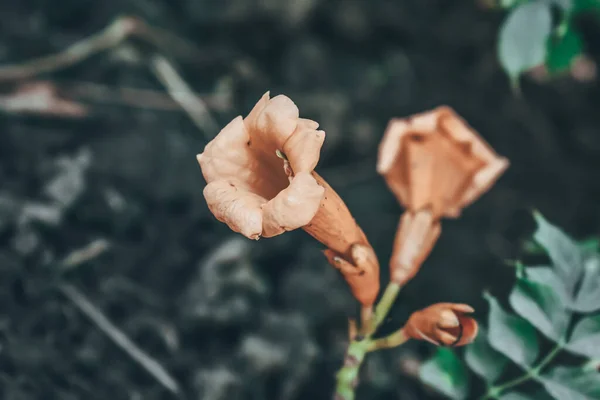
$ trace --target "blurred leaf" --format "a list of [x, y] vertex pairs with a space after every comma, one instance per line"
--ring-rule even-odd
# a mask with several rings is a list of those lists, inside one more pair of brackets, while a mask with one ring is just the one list
[[600, 0], [574, 0], [574, 3], [572, 12], [575, 13], [579, 13], [589, 11], [600, 11]]
[[549, 73], [553, 74], [569, 70], [575, 58], [581, 54], [583, 49], [583, 42], [580, 34], [569, 25], [568, 25], [565, 34], [558, 37], [551, 37], [548, 39], [546, 65]]
[[586, 371], [581, 368], [560, 367], [556, 367], [542, 375], [539, 379], [549, 393], [558, 400], [595, 400], [600, 399], [600, 374], [596, 371]]
[[[600, 252], [600, 238], [594, 237], [577, 242], [580, 247], [585, 250], [596, 252]], [[524, 243], [524, 249], [526, 253], [534, 255], [546, 254], [545, 249], [539, 244], [533, 240], [529, 240]]]
[[569, 308], [582, 313], [590, 313], [600, 310], [600, 254], [592, 254], [585, 258], [584, 265], [584, 270], [580, 285], [574, 300], [569, 304]]
[[524, 267], [525, 275], [530, 282], [532, 282], [550, 287], [562, 301], [565, 304], [570, 301], [566, 293], [564, 286], [552, 268], [547, 266], [533, 266], [531, 267]]
[[536, 359], [539, 351], [538, 340], [537, 334], [535, 328], [527, 321], [517, 316], [505, 312], [494, 297], [486, 293], [484, 296], [490, 305], [488, 330], [488, 337], [490, 345], [497, 351], [505, 355], [517, 364], [527, 368], [531, 366]]
[[527, 320], [547, 337], [557, 342], [564, 339], [570, 318], [570, 314], [565, 308], [565, 304], [557, 293], [554, 292], [550, 286], [533, 282], [523, 276], [523, 271], [518, 271], [519, 277], [516, 284], [511, 293], [509, 299], [511, 306], [519, 315]]
[[593, 357], [600, 357], [600, 315], [594, 315], [596, 316], [585, 317], [580, 320], [576, 325], [572, 333], [569, 341], [566, 347], [568, 351], [592, 358]]
[[583, 258], [585, 251], [579, 247], [579, 245], [561, 230], [547, 221], [539, 212], [535, 212], [534, 216], [538, 226], [533, 238], [545, 248], [553, 264], [555, 271], [563, 283], [568, 295], [572, 297], [574, 288], [583, 271]]
[[511, 392], [506, 394], [499, 396], [498, 399], [500, 400], [533, 400], [533, 398], [518, 392]]
[[573, 8], [575, 0], [544, 0], [549, 3], [558, 7], [562, 10], [566, 12], [568, 12]]
[[552, 29], [552, 19], [550, 5], [545, 2], [538, 1], [521, 4], [512, 10], [500, 28], [498, 48], [498, 56], [502, 67], [514, 83], [521, 73], [534, 67], [543, 64], [546, 58], [546, 43]]
[[464, 399], [467, 397], [469, 385], [467, 371], [460, 359], [454, 353], [451, 349], [439, 347], [433, 357], [421, 366], [420, 373], [420, 377], [421, 381], [435, 389], [441, 393], [453, 399], [458, 400]]
[[479, 332], [473, 343], [466, 348], [465, 355], [465, 361], [470, 369], [490, 384], [494, 383], [501, 375], [508, 361], [506, 357], [497, 351], [489, 344], [487, 332], [481, 327]]
[[499, 0], [499, 6], [502, 8], [509, 9], [514, 7], [528, 0]]

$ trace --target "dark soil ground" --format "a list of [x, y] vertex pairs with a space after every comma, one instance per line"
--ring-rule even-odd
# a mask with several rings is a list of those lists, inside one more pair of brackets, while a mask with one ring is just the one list
[[[355, 312], [354, 303], [340, 276], [326, 264], [319, 244], [300, 231], [253, 243], [244, 239], [213, 219], [202, 197], [204, 182], [195, 159], [207, 140], [180, 109], [159, 110], [110, 102], [89, 104], [93, 113], [82, 120], [0, 114], [0, 387], [3, 400], [138, 399], [176, 399], [57, 290], [61, 281], [75, 286], [120, 329], [173, 375], [186, 399], [278, 399], [329, 399], [344, 349], [347, 317]], [[135, 15], [193, 41], [204, 55], [192, 61], [173, 59], [194, 90], [220, 99], [211, 109], [221, 126], [240, 113], [245, 115], [264, 92], [285, 93], [298, 103], [302, 115], [320, 122], [328, 137], [318, 170], [341, 193], [379, 253], [385, 277], [395, 226], [402, 211], [375, 170], [376, 148], [388, 120], [448, 103], [473, 125], [512, 165], [495, 187], [455, 220], [444, 221], [442, 237], [420, 274], [402, 293], [387, 328], [398, 327], [413, 310], [441, 300], [474, 304], [480, 319], [487, 313], [481, 295], [485, 288], [502, 297], [511, 283], [512, 271], [502, 260], [516, 257], [521, 242], [533, 230], [532, 207], [576, 236], [599, 234], [600, 202], [600, 88], [597, 82], [580, 83], [567, 78], [541, 85], [524, 79], [522, 98], [514, 97], [495, 57], [495, 42], [502, 13], [481, 9], [473, 1], [431, 0], [268, 0], [103, 0], [3, 0], [0, 4], [0, 61], [10, 63], [55, 52], [109, 24], [120, 13]], [[434, 397], [407, 373], [407, 358], [424, 358], [434, 349], [425, 343], [410, 343], [404, 349], [372, 355], [364, 371], [358, 399], [429, 399]], [[107, 52], [64, 71], [43, 76], [61, 86], [89, 82], [108, 86], [165, 90], [144, 65], [119, 63]], [[109, 252], [58, 277], [55, 261], [99, 238], [111, 242]], [[582, 21], [592, 58], [599, 55], [598, 29], [594, 22]]]

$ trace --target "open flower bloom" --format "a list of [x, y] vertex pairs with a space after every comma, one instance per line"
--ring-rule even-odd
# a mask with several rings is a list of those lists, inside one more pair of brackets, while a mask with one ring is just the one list
[[506, 159], [497, 155], [489, 145], [449, 107], [444, 106], [408, 118], [391, 120], [380, 144], [377, 169], [406, 211], [399, 224], [390, 265], [392, 278], [396, 283], [403, 284], [415, 274], [433, 247], [440, 233], [439, 219], [443, 217], [457, 218], [461, 210], [487, 191], [509, 165]]
[[441, 217], [458, 217], [462, 208], [470, 204], [490, 187], [509, 165], [506, 159], [497, 155], [490, 146], [449, 107], [443, 106], [430, 111], [404, 119], [393, 119], [389, 124], [380, 145], [377, 169], [384, 177], [388, 185], [399, 201], [407, 209], [413, 211], [429, 208], [435, 220]]
[[465, 315], [474, 311], [473, 308], [465, 304], [442, 303], [438, 303], [416, 312], [412, 314], [402, 330], [404, 336], [409, 338], [428, 341], [436, 345], [455, 346], [461, 346], [471, 343], [476, 337], [478, 330], [478, 324], [473, 318]]
[[272, 237], [291, 230], [302, 228], [329, 248], [327, 257], [341, 272], [349, 283], [353, 293], [363, 305], [373, 305], [379, 289], [379, 266], [374, 253], [364, 234], [339, 196], [314, 170], [318, 162], [325, 135], [323, 131], [318, 130], [317, 122], [299, 117], [299, 110], [292, 100], [282, 95], [272, 98], [266, 92], [246, 118], [238, 117], [232, 121], [209, 143], [197, 158], [207, 185], [204, 190], [204, 195], [210, 210], [218, 220], [225, 223], [233, 230], [249, 238]]

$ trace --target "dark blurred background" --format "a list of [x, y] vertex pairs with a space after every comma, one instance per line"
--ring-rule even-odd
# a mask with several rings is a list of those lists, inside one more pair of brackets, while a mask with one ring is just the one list
[[[128, 48], [103, 52], [67, 68], [22, 79], [1, 80], [0, 149], [0, 387], [3, 400], [56, 399], [145, 400], [178, 398], [108, 337], [105, 329], [81, 312], [82, 300], [66, 295], [65, 284], [87, 297], [92, 306], [170, 373], [182, 398], [210, 400], [231, 399], [329, 399], [346, 344], [347, 318], [357, 311], [345, 284], [320, 253], [321, 245], [300, 231], [253, 243], [233, 233], [210, 214], [201, 193], [205, 184], [195, 158], [215, 131], [200, 131], [148, 67], [148, 45], [140, 45], [134, 54]], [[598, 234], [600, 187], [600, 88], [595, 80], [581, 82], [566, 76], [546, 83], [523, 78], [521, 97], [514, 95], [496, 57], [496, 38], [504, 13], [465, 0], [102, 0], [4, 0], [0, 2], [0, 62], [10, 64], [54, 53], [108, 26], [119, 14], [131, 15], [192, 42], [199, 51], [194, 54], [171, 54], [169, 46], [160, 49], [207, 105], [219, 127], [249, 110], [265, 91], [287, 94], [299, 105], [301, 116], [317, 120], [328, 134], [318, 170], [343, 197], [379, 253], [385, 285], [393, 235], [402, 210], [375, 171], [377, 146], [388, 120], [446, 104], [456, 109], [512, 165], [495, 186], [456, 220], [444, 220], [442, 237], [420, 273], [404, 290], [385, 329], [397, 329], [412, 311], [438, 301], [472, 303], [480, 320], [485, 321], [484, 289], [503, 297], [512, 282], [513, 271], [503, 261], [518, 257], [520, 246], [534, 228], [530, 211], [537, 208], [551, 221], [577, 237]], [[362, 375], [358, 399], [435, 399], [414, 377], [415, 367], [434, 350], [429, 344], [413, 342], [400, 349], [370, 354]], [[50, 87], [81, 112], [50, 114], [43, 104], [37, 113], [16, 112], [33, 106]], [[106, 252], [86, 263], [63, 271], [58, 261], [93, 242], [111, 245]], [[580, 21], [592, 60], [598, 58], [598, 27], [593, 19]], [[30, 97], [19, 97], [30, 82], [37, 82]]]

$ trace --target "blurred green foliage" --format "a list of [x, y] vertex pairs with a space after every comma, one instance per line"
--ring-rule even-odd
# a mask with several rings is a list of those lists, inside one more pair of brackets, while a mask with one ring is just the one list
[[[497, 48], [499, 61], [514, 86], [518, 86], [518, 81], [522, 73], [537, 67], [545, 67], [546, 72], [551, 76], [567, 72], [579, 56], [583, 54], [584, 46], [581, 36], [574, 24], [574, 19], [583, 13], [600, 11], [600, 0], [499, 0], [498, 6], [509, 11], [499, 31]], [[558, 18], [554, 18], [553, 9], [557, 11]]]
[[[465, 349], [464, 362], [451, 349], [441, 348], [421, 369], [421, 380], [447, 397], [457, 400], [469, 398], [512, 400], [528, 399], [585, 400], [600, 399], [600, 313], [600, 254], [597, 241], [576, 242], [536, 212], [537, 229], [533, 236], [534, 241], [548, 255], [548, 265], [532, 266], [516, 263], [516, 280], [508, 299], [511, 310], [506, 310], [495, 297], [488, 293], [483, 294], [489, 305], [487, 327], [482, 327], [476, 340]], [[484, 381], [487, 390], [480, 397], [470, 392], [469, 382], [475, 375]], [[571, 353], [577, 361], [567, 365], [556, 363], [556, 356], [564, 352]], [[508, 367], [510, 363], [523, 371], [516, 377]], [[544, 342], [551, 343], [551, 350], [542, 352]], [[535, 383], [523, 387], [524, 383]]]

